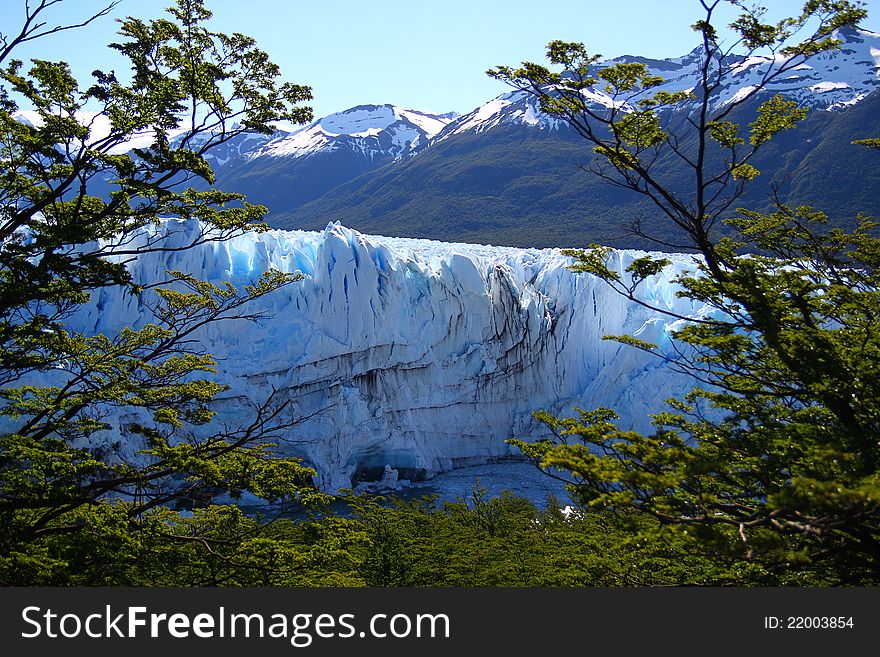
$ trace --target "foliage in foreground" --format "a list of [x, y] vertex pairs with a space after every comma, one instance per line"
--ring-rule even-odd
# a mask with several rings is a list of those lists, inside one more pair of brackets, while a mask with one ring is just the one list
[[[595, 58], [580, 44], [551, 42], [547, 56], [561, 73], [530, 62], [517, 69], [502, 66], [489, 73], [538, 97], [544, 111], [569, 121], [602, 160], [595, 173], [619, 186], [649, 198], [670, 228], [668, 234], [643, 235], [664, 246], [697, 252], [692, 269], [677, 277], [678, 295], [704, 311], [697, 316], [683, 317], [658, 307], [657, 312], [671, 318], [669, 335], [679, 356], [671, 366], [694, 377], [695, 390], [653, 415], [655, 430], [647, 435], [619, 428], [613, 410], [600, 408], [562, 419], [543, 412], [535, 415], [549, 428], [551, 437], [532, 442], [511, 441], [544, 466], [564, 473], [578, 498], [592, 509], [635, 510], [658, 519], [657, 536], [685, 527], [720, 558], [745, 559], [774, 568], [828, 567], [837, 583], [858, 583], [880, 570], [880, 309], [880, 241], [877, 222], [859, 216], [854, 230], [826, 229], [826, 215], [809, 207], [778, 206], [769, 214], [735, 207], [745, 188], [760, 177], [754, 157], [774, 136], [797, 125], [807, 113], [793, 101], [765, 93], [768, 86], [813, 56], [840, 47], [834, 30], [859, 23], [867, 12], [851, 2], [806, 1], [801, 15], [774, 23], [764, 22], [764, 9], [733, 2], [743, 12], [731, 26], [738, 39], [731, 47], [720, 37], [712, 18], [721, 1], [702, 2], [706, 17], [692, 26], [702, 36], [702, 78], [695, 91], [671, 93], [653, 90], [662, 80], [637, 63], [618, 64], [594, 73]], [[650, 305], [638, 293], [639, 284], [663, 271], [669, 261], [653, 254], [636, 259], [624, 274], [606, 267], [607, 250], [597, 246], [588, 251], [572, 251], [574, 271], [592, 273], [635, 302]], [[752, 55], [779, 54], [765, 69], [763, 79], [726, 103], [717, 102], [717, 92], [726, 78], [735, 75], [740, 44]], [[694, 176], [686, 193], [669, 189], [657, 164], [661, 154], [677, 158]], [[689, 126], [682, 134], [671, 134], [658, 110], [687, 112]], [[762, 101], [748, 127], [731, 120], [733, 109], [752, 98]], [[616, 103], [610, 108], [596, 108], [581, 92], [600, 83]], [[631, 336], [610, 336], [626, 345], [654, 353], [657, 347]], [[721, 224], [732, 229], [732, 237], [719, 233]], [[669, 242], [669, 234], [682, 235], [683, 241]]]
[[[215, 179], [206, 158], [210, 150], [248, 132], [271, 133], [276, 120], [306, 121], [312, 110], [298, 105], [312, 96], [309, 88], [278, 81], [280, 71], [248, 36], [212, 32], [207, 25], [211, 15], [200, 0], [179, 0], [164, 19], [120, 21], [120, 42], [111, 45], [131, 63], [131, 81], [121, 81], [114, 72], [95, 70], [91, 84], [82, 86], [65, 63], [33, 59], [28, 66], [12, 57], [18, 45], [68, 28], [45, 28], [56, 0], [24, 4], [27, 18], [18, 34], [0, 35], [0, 547], [9, 577], [26, 584], [52, 579], [54, 555], [45, 559], [39, 554], [53, 537], [81, 547], [88, 536], [104, 539], [94, 546], [102, 555], [115, 543], [120, 553], [131, 553], [150, 531], [154, 537], [174, 534], [173, 528], [156, 524], [169, 513], [158, 509], [178, 499], [200, 500], [224, 492], [237, 496], [246, 490], [266, 499], [308, 504], [321, 497], [312, 487], [312, 471], [294, 459], [276, 458], [271, 446], [296, 420], [276, 396], [252, 401], [255, 413], [236, 427], [213, 424], [215, 398], [227, 389], [211, 379], [216, 363], [198, 342], [206, 326], [229, 321], [256, 321], [262, 317], [247, 304], [292, 283], [297, 277], [270, 270], [243, 287], [197, 280], [190, 272], [166, 271], [156, 280], [137, 280], [128, 264], [134, 260], [184, 251], [265, 227], [259, 222], [267, 210], [216, 188], [201, 192], [190, 186], [195, 179], [211, 184]], [[98, 293], [107, 290], [133, 299], [148, 319], [109, 335], [77, 330], [76, 318]], [[200, 228], [172, 244], [162, 236], [178, 230], [168, 216], [199, 221]], [[96, 180], [112, 186], [105, 197], [89, 193]], [[149, 146], [126, 150], [132, 138], [149, 139]], [[77, 576], [93, 576], [101, 561], [93, 555], [94, 564]], [[104, 581], [117, 581], [122, 575], [109, 573]], [[89, 560], [74, 560], [85, 569]]]
[[[836, 572], [818, 565], [776, 569], [742, 559], [722, 557], [687, 532], [657, 534], [657, 520], [644, 513], [599, 511], [564, 513], [553, 500], [544, 511], [508, 492], [489, 500], [478, 487], [469, 498], [441, 505], [432, 498], [406, 501], [369, 497], [351, 497], [344, 515], [328, 513], [307, 519], [276, 519], [271, 522], [249, 516], [236, 506], [209, 506], [184, 515], [163, 508], [142, 516], [139, 532], [124, 531], [128, 520], [125, 505], [106, 504], [78, 511], [84, 530], [74, 534], [48, 536], [29, 546], [29, 554], [15, 553], [0, 556], [0, 583], [5, 585], [228, 586], [581, 586], [760, 585], [825, 585], [838, 583]], [[853, 583], [876, 584], [876, 573], [860, 573]]]
[[[209, 434], [212, 401], [223, 389], [209, 380], [213, 361], [190, 342], [203, 325], [228, 319], [259, 319], [244, 304], [293, 281], [274, 272], [242, 290], [200, 282], [183, 272], [169, 272], [163, 281], [132, 281], [124, 260], [163, 249], [160, 243], [131, 241], [165, 214], [200, 218], [207, 229], [185, 248], [256, 228], [265, 211], [230, 193], [181, 189], [194, 177], [214, 181], [204, 154], [245, 130], [267, 131], [274, 119], [304, 120], [309, 111], [292, 106], [310, 96], [307, 88], [275, 84], [277, 70], [246, 36], [212, 34], [201, 26], [210, 15], [197, 0], [181, 0], [168, 21], [124, 21], [119, 49], [133, 61], [135, 77], [128, 87], [106, 72], [82, 91], [64, 64], [36, 61], [27, 73], [12, 59], [0, 72], [0, 203], [0, 381], [4, 432], [0, 437], [0, 583], [34, 585], [550, 585], [799, 584], [876, 583], [878, 556], [878, 367], [876, 267], [880, 248], [867, 219], [852, 233], [819, 230], [823, 216], [806, 208], [781, 208], [771, 216], [745, 212], [729, 218], [741, 239], [712, 240], [712, 227], [757, 172], [750, 157], [767, 139], [801, 119], [799, 109], [777, 98], [768, 100], [746, 139], [738, 126], [717, 115], [701, 125], [698, 154], [717, 147], [729, 156], [725, 167], [700, 180], [693, 203], [665, 195], [649, 169], [657, 149], [678, 147], [654, 119], [657, 107], [691, 100], [685, 96], [637, 97], [654, 84], [637, 65], [610, 69], [602, 77], [615, 92], [647, 101], [634, 113], [587, 117], [611, 128], [611, 141], [582, 123], [619, 182], [651, 196], [704, 256], [696, 275], [680, 280], [685, 292], [733, 319], [692, 324], [675, 335], [692, 350], [687, 365], [710, 385], [657, 417], [658, 433], [646, 436], [618, 430], [609, 411], [585, 412], [578, 421], [541, 416], [560, 440], [520, 446], [547, 465], [570, 472], [588, 512], [565, 516], [554, 505], [544, 512], [511, 495], [488, 501], [481, 495], [445, 507], [424, 501], [383, 506], [374, 498], [352, 498], [352, 516], [264, 522], [229, 506], [208, 506], [183, 515], [168, 506], [180, 497], [199, 501], [222, 490], [313, 504], [323, 498], [308, 485], [311, 472], [293, 459], [275, 459], [265, 441], [278, 437], [294, 422], [272, 398], [258, 403], [253, 423]], [[64, 323], [95, 291], [112, 285], [148, 299], [156, 322], [112, 336], [78, 334]], [[574, 75], [548, 79], [570, 96], [544, 95], [546, 111], [574, 120], [589, 107], [577, 103], [592, 61], [578, 45], [555, 43], [550, 55]], [[106, 409], [137, 409], [142, 421], [126, 428], [146, 449], [128, 462], [88, 444], [106, 426]], [[600, 250], [576, 254], [580, 269], [594, 273], [634, 298], [638, 281], [661, 271], [663, 260], [639, 260], [624, 280], [607, 270]], [[767, 27], [753, 14], [739, 28], [756, 50], [792, 33], [798, 21]], [[825, 29], [847, 24], [857, 17], [849, 3], [808, 2], [811, 13], [826, 13]], [[77, 113], [95, 101], [112, 123], [110, 134], [96, 139]], [[541, 94], [548, 80], [544, 68], [498, 73]], [[835, 44], [822, 29], [793, 53], [792, 65]], [[154, 134], [153, 147], [120, 156], [112, 149], [143, 130]], [[110, 175], [117, 189], [106, 199], [87, 194], [88, 181]], [[17, 97], [37, 108], [41, 125], [16, 121]], [[193, 120], [177, 142], [166, 137], [188, 110]], [[700, 415], [701, 400], [726, 413], [722, 422]], [[717, 46], [709, 20], [697, 26], [708, 49]], [[715, 80], [707, 63], [703, 94], [707, 103]], [[17, 44], [3, 39], [0, 64]], [[755, 247], [766, 255], [743, 257], [739, 252]]]

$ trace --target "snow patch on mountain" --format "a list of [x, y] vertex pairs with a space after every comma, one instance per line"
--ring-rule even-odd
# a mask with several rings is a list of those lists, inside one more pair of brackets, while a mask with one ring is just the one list
[[497, 97], [482, 105], [471, 112], [458, 117], [439, 133], [432, 143], [440, 142], [454, 135], [473, 131], [479, 133], [501, 125], [525, 125], [546, 129], [558, 129], [565, 124], [561, 120], [547, 115], [541, 111], [535, 98], [523, 91], [513, 91]]
[[457, 115], [453, 113], [441, 115], [434, 115], [412, 110], [396, 107], [395, 110], [397, 115], [400, 119], [408, 121], [421, 130], [428, 138], [432, 138], [438, 133]]
[[846, 89], [851, 88], [849, 84], [845, 82], [835, 82], [825, 81], [809, 86], [810, 89], [818, 93], [822, 93], [839, 89]]
[[721, 106], [739, 102], [743, 100], [751, 94], [758, 88], [754, 85], [747, 85], [740, 88], [731, 96], [721, 101], [718, 105]]

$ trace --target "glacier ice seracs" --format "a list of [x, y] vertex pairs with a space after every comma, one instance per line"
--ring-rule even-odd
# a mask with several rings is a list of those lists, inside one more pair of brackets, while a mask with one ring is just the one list
[[[249, 283], [268, 268], [302, 273], [305, 279], [278, 290], [254, 303], [271, 317], [258, 323], [235, 320], [211, 326], [199, 337], [218, 360], [218, 379], [232, 386], [216, 406], [220, 422], [235, 423], [249, 412], [248, 400], [263, 401], [274, 389], [291, 402], [291, 412], [304, 419], [278, 444], [281, 452], [303, 458], [318, 471], [318, 484], [329, 491], [384, 477], [389, 465], [401, 479], [422, 479], [457, 467], [488, 462], [512, 454], [506, 438], [541, 436], [531, 414], [537, 408], [565, 414], [573, 407], [611, 406], [621, 414], [624, 425], [646, 429], [649, 413], [662, 408], [663, 400], [691, 388], [692, 381], [672, 371], [663, 357], [652, 356], [601, 337], [629, 332], [668, 349], [672, 319], [618, 295], [599, 279], [566, 269], [571, 260], [555, 249], [533, 250], [367, 236], [333, 223], [322, 232], [274, 231], [248, 234], [183, 251], [143, 255], [131, 264], [136, 281], [158, 281], [166, 270], [180, 270], [214, 282]], [[107, 288], [94, 293], [90, 302], [68, 323], [77, 330], [114, 334], [125, 326], [139, 326], [151, 319], [137, 298]], [[650, 303], [688, 316], [704, 312], [675, 295], [674, 275], [695, 266], [690, 256], [681, 255], [661, 274], [642, 285], [642, 298]], [[169, 220], [145, 230], [160, 231], [167, 247], [188, 244], [200, 228], [196, 221]], [[110, 419], [116, 428], [93, 437], [133, 456], [138, 447], [134, 436], [118, 441], [131, 417], [121, 411]], [[610, 265], [622, 271], [640, 252], [612, 252]]]

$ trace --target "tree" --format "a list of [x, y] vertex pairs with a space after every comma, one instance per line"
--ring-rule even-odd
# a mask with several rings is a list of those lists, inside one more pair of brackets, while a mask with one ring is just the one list
[[[854, 230], [825, 229], [826, 215], [810, 207], [789, 207], [778, 201], [769, 215], [735, 207], [738, 198], [761, 174], [750, 161], [778, 132], [795, 126], [807, 113], [793, 101], [765, 92], [768, 85], [815, 55], [840, 47], [835, 30], [855, 25], [867, 15], [863, 8], [849, 2], [808, 0], [801, 15], [774, 23], [764, 22], [765, 9], [730, 1], [743, 13], [730, 25], [735, 41], [726, 47], [715, 24], [721, 0], [703, 1], [704, 18], [693, 26], [702, 38], [700, 78], [694, 91], [672, 93], [656, 89], [662, 82], [639, 63], [621, 63], [597, 70], [598, 56], [590, 56], [581, 43], [549, 43], [548, 57], [561, 73], [533, 63], [493, 69], [489, 74], [535, 96], [546, 113], [565, 119], [596, 151], [595, 172], [606, 180], [649, 198], [669, 223], [665, 235], [646, 235], [665, 247], [696, 251], [693, 270], [678, 277], [679, 296], [699, 302], [708, 311], [684, 320], [671, 334], [679, 355], [671, 366], [696, 378], [694, 391], [653, 416], [654, 432], [647, 435], [619, 429], [612, 409], [578, 410], [578, 417], [561, 419], [543, 411], [536, 414], [554, 436], [537, 442], [511, 441], [546, 468], [563, 472], [582, 501], [593, 508], [637, 509], [727, 555], [785, 565], [797, 561], [835, 567], [837, 581], [876, 581], [880, 555], [880, 340], [876, 322], [880, 307], [880, 243], [875, 222], [860, 216]], [[596, 246], [586, 251], [571, 251], [575, 271], [594, 274], [637, 303], [649, 304], [637, 294], [640, 283], [664, 270], [670, 261], [654, 254], [636, 259], [623, 276], [606, 267], [607, 250]], [[747, 57], [766, 56], [761, 82], [725, 103], [716, 102], [719, 90], [741, 60], [734, 51], [745, 47]], [[685, 195], [666, 186], [660, 159], [674, 160], [690, 173], [690, 187]], [[730, 117], [760, 100], [747, 130]], [[673, 113], [686, 113], [686, 132], [673, 135], [667, 128]], [[586, 91], [599, 84], [613, 102], [599, 107]], [[627, 335], [610, 338], [653, 353], [657, 347]], [[668, 239], [674, 228], [684, 241]]]
[[[276, 396], [256, 401], [253, 420], [238, 428], [211, 428], [213, 398], [226, 388], [209, 379], [215, 362], [198, 344], [199, 331], [216, 321], [260, 319], [246, 304], [293, 282], [295, 277], [271, 270], [242, 289], [200, 281], [188, 272], [168, 271], [164, 280], [134, 280], [128, 264], [136, 258], [175, 251], [265, 228], [259, 221], [268, 210], [212, 187], [200, 192], [188, 186], [197, 178], [212, 185], [214, 178], [205, 156], [210, 150], [246, 132], [271, 133], [274, 120], [305, 122], [312, 110], [299, 104], [311, 98], [310, 88], [278, 81], [280, 71], [248, 36], [213, 33], [206, 25], [211, 15], [200, 0], [178, 0], [165, 20], [122, 19], [119, 43], [110, 44], [131, 63], [130, 81], [122, 81], [112, 72], [94, 71], [92, 84], [83, 90], [64, 63], [33, 60], [29, 69], [11, 57], [17, 45], [76, 25], [45, 29], [44, 17], [59, 0], [41, 0], [28, 14], [20, 34], [0, 37], [0, 339], [0, 579], [9, 582], [38, 572], [52, 557], [40, 551], [46, 537], [92, 531], [104, 521], [116, 532], [136, 532], [148, 524], [149, 513], [178, 500], [203, 500], [217, 493], [250, 491], [267, 499], [306, 502], [321, 498], [311, 485], [312, 471], [296, 460], [275, 458], [270, 444], [294, 422]], [[113, 335], [90, 335], [72, 330], [65, 322], [99, 290], [112, 287], [137, 297], [155, 318], [145, 326], [125, 328]], [[127, 459], [98, 448], [89, 440], [108, 427], [107, 416], [121, 409], [140, 412], [144, 420], [125, 428], [144, 445], [137, 458]], [[199, 221], [200, 232], [184, 246], [169, 247], [161, 235], [174, 231], [175, 222], [161, 224], [165, 215]], [[164, 522], [162, 530], [169, 539], [189, 540], [180, 524]], [[150, 146], [123, 152], [129, 139], [150, 136]], [[90, 192], [100, 180], [113, 190], [101, 197]], [[21, 119], [21, 109], [32, 108], [33, 122]], [[110, 11], [112, 4], [82, 24]], [[110, 126], [101, 132], [98, 117]]]

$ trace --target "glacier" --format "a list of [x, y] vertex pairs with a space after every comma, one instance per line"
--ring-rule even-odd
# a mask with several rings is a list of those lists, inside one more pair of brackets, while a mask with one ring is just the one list
[[[649, 413], [664, 409], [664, 399], [687, 392], [694, 382], [668, 366], [674, 352], [669, 338], [675, 319], [621, 296], [600, 279], [568, 270], [571, 259], [556, 249], [524, 249], [362, 235], [337, 223], [320, 232], [270, 230], [207, 243], [186, 250], [144, 254], [129, 264], [136, 282], [161, 281], [166, 270], [179, 270], [213, 282], [250, 283], [269, 268], [300, 273], [305, 277], [252, 303], [267, 318], [258, 322], [231, 320], [206, 327], [198, 338], [218, 362], [216, 379], [231, 386], [217, 402], [218, 422], [233, 424], [248, 416], [251, 402], [264, 400], [274, 391], [288, 401], [294, 418], [302, 418], [277, 445], [281, 454], [300, 457], [318, 472], [317, 485], [330, 492], [385, 478], [418, 481], [456, 468], [495, 462], [517, 454], [505, 441], [511, 437], [536, 438], [545, 435], [530, 414], [539, 409], [570, 415], [572, 408], [610, 407], [618, 411], [625, 427], [648, 428]], [[99, 290], [67, 323], [75, 330], [112, 335], [127, 326], [140, 327], [152, 318], [140, 298], [111, 288]], [[673, 263], [640, 286], [640, 298], [648, 305], [692, 317], [708, 311], [676, 296], [675, 276], [695, 267], [693, 256], [664, 254]], [[113, 428], [91, 437], [128, 458], [135, 458], [140, 445], [124, 427], [134, 419], [122, 408], [108, 419]], [[143, 230], [171, 249], [188, 245], [202, 228], [196, 220], [168, 220]], [[658, 344], [660, 355], [651, 355], [602, 337], [627, 333]], [[613, 251], [608, 265], [621, 273], [641, 251]]]

